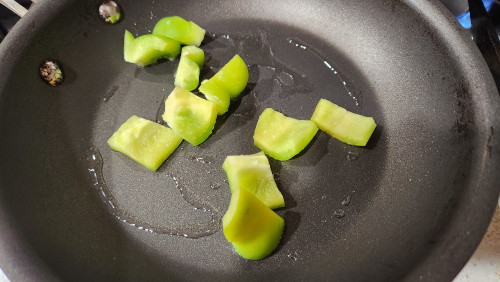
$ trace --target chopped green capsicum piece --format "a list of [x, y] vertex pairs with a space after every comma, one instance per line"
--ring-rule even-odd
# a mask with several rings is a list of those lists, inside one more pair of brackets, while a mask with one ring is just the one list
[[195, 46], [189, 45], [191, 46], [186, 46], [182, 47], [181, 53], [181, 57], [185, 56], [195, 62], [200, 68], [200, 70], [203, 66], [205, 58], [203, 50]]
[[211, 80], [203, 80], [198, 90], [205, 95], [206, 99], [212, 102], [217, 105], [217, 110], [219, 116], [227, 112], [230, 104], [230, 95], [228, 90], [218, 82], [214, 80], [210, 79]]
[[284, 115], [270, 108], [266, 108], [260, 116], [253, 136], [255, 145], [267, 154], [275, 159], [283, 161], [291, 158], [303, 150], [313, 138], [317, 132], [318, 128], [315, 123], [309, 120], [299, 120], [284, 116]]
[[227, 156], [225, 161], [222, 166], [227, 175], [230, 188], [232, 192], [238, 189], [244, 189], [250, 192], [267, 206], [272, 209], [283, 207], [285, 206], [284, 198], [278, 188], [274, 179], [268, 159], [263, 152], [251, 155]]
[[230, 98], [234, 98], [238, 96], [245, 88], [248, 82], [249, 74], [247, 66], [241, 57], [237, 54], [210, 79], [216, 81], [221, 85], [225, 87], [229, 92]]
[[165, 102], [165, 111], [162, 117], [163, 119], [177, 134], [190, 143], [195, 146], [199, 145], [207, 139], [211, 133], [214, 127], [217, 115], [217, 106], [211, 102], [197, 96], [183, 88], [179, 87], [175, 87], [171, 93], [167, 98]]
[[204, 58], [204, 54], [203, 50], [195, 46], [184, 46], [181, 51], [181, 55], [178, 67], [176, 72], [174, 85], [184, 88], [189, 91], [195, 90], [199, 83], [200, 68], [203, 66]]
[[187, 57], [181, 55], [175, 77], [174, 85], [181, 87], [189, 91], [196, 89], [199, 83], [200, 68], [196, 63]]
[[267, 257], [277, 246], [281, 238], [285, 224], [284, 220], [248, 191], [244, 189], [238, 189], [233, 191], [230, 203], [228, 209], [223, 218], [223, 231], [228, 241], [232, 243], [235, 249], [242, 257], [252, 260], [257, 260]]
[[152, 33], [155, 34], [165, 36], [173, 39], [185, 45], [192, 45], [199, 46], [203, 40], [206, 31], [193, 22], [191, 21], [187, 21], [180, 17], [176, 16], [166, 17], [158, 21], [154, 28]]
[[350, 145], [361, 146], [365, 146], [370, 138], [377, 125], [372, 117], [367, 117], [353, 113], [325, 99], [320, 99], [312, 116], [311, 120], [316, 123], [319, 128], [338, 140]]
[[180, 43], [174, 40], [163, 36], [149, 34], [143, 35], [136, 38], [128, 31], [126, 29], [124, 37], [124, 61], [136, 64], [140, 66], [146, 66], [151, 64], [162, 58], [166, 58], [172, 60], [180, 54]]
[[151, 121], [138, 117], [134, 115], [125, 122], [120, 127], [111, 137], [107, 142], [113, 150], [121, 152], [147, 168], [154, 171], [158, 169], [161, 164], [172, 154], [182, 141], [182, 138], [176, 134], [171, 129]]

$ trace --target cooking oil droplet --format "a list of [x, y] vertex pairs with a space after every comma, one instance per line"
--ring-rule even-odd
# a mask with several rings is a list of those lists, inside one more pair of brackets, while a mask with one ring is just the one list
[[347, 206], [351, 203], [351, 199], [355, 192], [356, 191], [351, 191], [351, 194], [346, 197], [341, 203], [343, 206]]
[[120, 21], [121, 17], [121, 9], [119, 5], [116, 2], [112, 1], [104, 1], [99, 7], [99, 14], [100, 18], [104, 20], [106, 23], [115, 24]]
[[216, 190], [220, 188], [221, 184], [219, 183], [212, 183], [211, 182], [210, 187], [212, 190]]
[[287, 256], [289, 258], [293, 260], [294, 261], [296, 261], [300, 259], [300, 258], [297, 252], [296, 251], [292, 253], [288, 253]]
[[289, 39], [288, 38], [287, 43], [295, 47], [305, 50], [311, 54], [312, 54], [318, 58], [320, 58], [323, 63], [333, 74], [335, 76], [342, 82], [343, 87], [349, 96], [353, 99], [356, 106], [359, 106], [359, 102], [357, 98], [347, 86], [346, 82], [342, 77], [338, 70], [317, 51], [313, 48], [309, 46], [301, 40], [300, 39], [292, 38], [294, 39]]
[[46, 60], [40, 65], [39, 70], [41, 76], [44, 81], [48, 84], [52, 86], [57, 86], [61, 84], [64, 80], [63, 70], [62, 69], [59, 63], [50, 60]]
[[292, 44], [293, 45], [298, 48], [306, 50], [304, 49], [307, 49], [307, 46], [297, 43], [293, 40], [292, 39], [288, 39], [288, 43]]
[[359, 156], [360, 155], [356, 152], [349, 151], [347, 157], [348, 160], [356, 160]]
[[282, 72], [277, 75], [278, 80], [283, 84], [287, 86], [292, 85], [294, 82], [293, 78], [291, 74], [284, 72]]
[[337, 218], [339, 218], [339, 219], [344, 217], [345, 215], [345, 211], [342, 209], [338, 209], [334, 211], [333, 215]]
[[[292, 67], [280, 60], [275, 54], [275, 50], [283, 48], [283, 43], [288, 47], [288, 42], [282, 42], [283, 38], [276, 40], [270, 37], [268, 33], [262, 30], [258, 30], [253, 34], [242, 34], [238, 33], [224, 34], [208, 34], [220, 44], [214, 45], [215, 49], [214, 52], [227, 53], [244, 53], [249, 54], [249, 61], [253, 62], [249, 69], [249, 82], [264, 85], [263, 87], [272, 89], [272, 91], [253, 92], [258, 95], [261, 102], [273, 95], [277, 94], [281, 98], [287, 98], [292, 95], [309, 93], [313, 91], [314, 87], [311, 79], [300, 70]], [[253, 55], [255, 50], [259, 50], [258, 56]], [[222, 44], [225, 47], [218, 47]]]
[[191, 158], [190, 159], [201, 163], [204, 164], [212, 164], [214, 163], [214, 159], [211, 158], [207, 156], [205, 157], [191, 156]]
[[109, 100], [115, 93], [118, 89], [120, 87], [117, 85], [115, 85], [111, 87], [109, 91], [108, 91], [103, 99], [105, 103], [106, 102], [109, 101]]
[[[347, 83], [344, 81], [342, 81], [342, 83], [344, 87], [348, 92], [348, 95], [355, 101], [355, 105], [358, 106], [359, 106], [359, 102], [357, 98], [354, 95], [347, 87]], [[335, 75], [339, 75], [337, 71], [329, 62], [325, 60], [324, 62], [323, 62], [326, 67], [332, 71]]]

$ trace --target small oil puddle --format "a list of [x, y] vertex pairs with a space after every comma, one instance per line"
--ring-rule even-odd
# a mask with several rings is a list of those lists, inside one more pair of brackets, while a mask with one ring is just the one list
[[287, 257], [290, 259], [294, 261], [298, 261], [300, 258], [297, 252], [298, 251], [294, 251], [293, 253], [291, 252], [287, 254]]
[[345, 217], [346, 214], [344, 210], [342, 209], [338, 209], [334, 211], [333, 214], [336, 218], [340, 219], [344, 217]]
[[340, 80], [345, 90], [345, 91], [350, 98], [353, 99], [356, 106], [359, 107], [359, 103], [358, 99], [348, 87], [347, 83], [341, 76], [336, 68], [334, 68], [333, 63], [330, 62], [323, 57], [320, 53], [316, 51], [311, 47], [306, 44], [299, 39], [287, 39], [287, 42], [291, 45], [298, 48], [305, 50], [316, 57], [320, 60], [322, 60], [323, 65], [330, 70], [333, 74], [336, 80]]
[[[297, 38], [288, 38], [276, 36], [270, 36], [268, 32], [261, 30], [251, 34], [229, 33], [221, 34], [209, 33], [211, 41], [203, 46], [214, 58], [225, 58], [229, 54], [241, 54], [245, 62], [249, 63], [250, 76], [249, 83], [257, 84], [256, 91], [260, 101], [265, 101], [273, 92], [277, 92], [277, 98], [285, 99], [297, 94], [307, 94], [316, 90], [312, 79], [318, 79], [315, 74], [308, 71], [308, 69], [316, 70], [324, 68], [324, 74], [329, 75], [328, 84], [335, 95], [340, 90], [352, 100], [355, 106], [360, 107], [359, 101], [340, 71], [329, 61], [311, 46]], [[224, 59], [218, 59], [218, 61], [213, 60], [209, 61], [214, 72], [224, 64]], [[258, 70], [258, 75], [253, 74]]]
[[205, 157], [200, 157], [192, 156], [191, 159], [192, 160], [205, 164], [213, 164], [214, 162], [214, 160], [211, 160], [211, 159], [207, 157], [203, 158]]
[[342, 206], [349, 206], [351, 202], [352, 197], [355, 193], [355, 191], [351, 191], [351, 194], [349, 195], [341, 202]]
[[141, 219], [130, 213], [120, 205], [107, 186], [102, 173], [103, 162], [101, 154], [95, 146], [91, 146], [87, 152], [87, 158], [89, 165], [88, 171], [94, 181], [93, 185], [98, 191], [101, 197], [114, 216], [121, 221], [139, 229], [152, 233], [172, 235], [195, 239], [211, 235], [217, 232], [220, 228], [222, 216], [218, 209], [210, 203], [202, 199], [195, 193], [183, 184], [184, 180], [176, 173], [171, 173], [168, 175], [172, 180], [179, 191], [181, 197], [195, 209], [210, 214], [210, 221], [188, 224], [180, 224], [176, 226], [169, 226], [154, 224]]
[[104, 102], [108, 102], [116, 92], [119, 88], [119, 86], [117, 85], [115, 85], [111, 87], [106, 94], [103, 99]]
[[[250, 72], [256, 65], [259, 73], [258, 77], [254, 75], [250, 74], [249, 83], [259, 83], [262, 90], [275, 88], [271, 85], [277, 83], [280, 87], [278, 94], [280, 98], [285, 98], [300, 93], [311, 93], [314, 89], [312, 81], [300, 71], [295, 69], [281, 61], [275, 54], [273, 48], [273, 42], [269, 41], [269, 36], [266, 32], [259, 30], [258, 34], [216, 34], [212, 33], [208, 34], [215, 40], [208, 43], [206, 47], [211, 54], [213, 58], [222, 58], [226, 57], [228, 53], [233, 54], [235, 53], [243, 55], [243, 59], [248, 63], [250, 63], [249, 68]], [[221, 62], [210, 62], [216, 69], [221, 67]], [[258, 97], [262, 99], [267, 97]]]
[[277, 77], [278, 79], [281, 84], [287, 86], [293, 85], [294, 81], [293, 76], [291, 74], [284, 72], [282, 72], [277, 75]]
[[347, 155], [347, 160], [351, 160], [349, 161], [355, 160], [359, 157], [359, 153], [357, 152], [349, 151]]
[[348, 149], [348, 151], [346, 159], [349, 161], [354, 161], [361, 157], [362, 155], [366, 150], [365, 148], [361, 147], [353, 146], [349, 146]]
[[193, 161], [203, 164], [214, 164], [216, 160], [216, 158], [215, 156], [207, 155], [200, 155], [199, 153], [195, 152], [186, 152], [185, 155], [187, 159]]

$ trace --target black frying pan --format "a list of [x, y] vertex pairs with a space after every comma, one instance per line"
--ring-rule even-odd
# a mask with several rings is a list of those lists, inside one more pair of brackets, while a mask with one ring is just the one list
[[[44, 1], [36, 6], [17, 24], [0, 46], [0, 266], [11, 280], [131, 281], [160, 280], [284, 280], [386, 281], [393, 280], [449, 281], [457, 274], [481, 240], [497, 202], [500, 185], [498, 170], [500, 157], [500, 99], [486, 64], [468, 36], [438, 2], [430, 1], [360, 0], [340, 1], [119, 1], [125, 16], [119, 24], [107, 25], [97, 17], [97, 1]], [[150, 172], [124, 156], [110, 150], [105, 141], [132, 114], [156, 121], [165, 97], [172, 89], [176, 60], [142, 69], [122, 61], [123, 35], [125, 28], [138, 35], [148, 33], [160, 17], [178, 15], [195, 22], [209, 31], [202, 46], [209, 56], [202, 76], [209, 77], [237, 52], [249, 64], [250, 80], [245, 91], [218, 120], [213, 135], [198, 148], [184, 142], [157, 172]], [[270, 161], [279, 187], [284, 194], [287, 207], [277, 211], [287, 223], [280, 246], [271, 256], [258, 262], [241, 259], [226, 241], [217, 222], [229, 204], [230, 194], [221, 165], [227, 155], [256, 153], [252, 136], [258, 116], [268, 106], [295, 118], [309, 119], [319, 98], [326, 98], [354, 112], [374, 117], [379, 125], [366, 148], [348, 146], [320, 132], [302, 154], [286, 162]], [[57, 87], [48, 86], [39, 78], [38, 67], [46, 59], [58, 60], [64, 69], [65, 82]], [[196, 239], [184, 238], [182, 230], [190, 237], [199, 237], [200, 225], [211, 235]], [[119, 213], [110, 208], [109, 199], [119, 204]], [[100, 171], [97, 152], [102, 156], [102, 178]]]

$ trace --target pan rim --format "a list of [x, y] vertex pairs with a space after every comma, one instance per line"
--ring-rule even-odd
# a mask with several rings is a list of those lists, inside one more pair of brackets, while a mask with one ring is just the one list
[[[487, 150], [483, 150], [479, 163], [483, 165], [482, 170], [475, 177], [476, 187], [498, 187], [469, 199], [467, 194], [464, 201], [459, 204], [468, 208], [460, 210], [459, 214], [455, 215], [444, 237], [448, 239], [436, 246], [433, 253], [439, 252], [440, 255], [430, 255], [405, 278], [409, 280], [418, 280], [422, 276], [426, 279], [450, 280], [455, 276], [467, 261], [480, 242], [492, 217], [500, 191], [500, 176], [494, 173], [494, 168], [500, 167], [500, 136], [496, 134], [491, 134], [487, 145], [492, 148], [488, 157]], [[402, 1], [419, 14], [440, 32], [439, 36], [454, 43], [451, 47], [454, 53], [461, 54], [464, 58], [458, 62], [466, 69], [468, 63], [475, 62], [477, 67], [470, 70], [468, 77], [474, 78], [468, 87], [483, 95], [485, 99], [482, 103], [483, 112], [479, 114], [481, 119], [492, 128], [500, 123], [500, 99], [492, 78], [482, 57], [473, 43], [468, 41], [466, 32], [460, 28], [451, 15], [443, 6], [430, 0], [408, 1]], [[0, 45], [0, 55], [3, 67], [0, 71], [0, 94], [10, 77], [9, 71], [21, 60], [22, 51], [26, 48], [28, 43], [58, 12], [71, 3], [52, 0], [46, 0], [34, 6], [31, 12], [26, 15], [12, 30]], [[3, 231], [0, 235], [0, 264], [5, 267], [7, 276], [17, 279], [41, 277], [25, 263], [34, 262], [27, 258], [29, 254], [19, 255], [14, 248], [9, 248], [6, 242], [23, 242], [19, 239], [13, 239], [18, 235], [15, 231], [9, 232]], [[449, 235], [460, 230], [464, 230], [464, 226], [474, 222], [477, 227], [473, 232], [455, 237]], [[1, 222], [8, 222], [7, 216], [0, 208]], [[442, 263], [443, 258], [447, 258], [446, 267]], [[39, 17], [39, 13], [46, 16]], [[457, 218], [464, 220], [457, 222]], [[466, 246], [460, 242], [467, 242]]]
[[[483, 95], [483, 99], [473, 99], [475, 103], [482, 102], [477, 108], [483, 108], [482, 112], [475, 113], [478, 119], [491, 131], [482, 133], [489, 137], [485, 148], [481, 148], [482, 154], [477, 162], [483, 168], [474, 170], [475, 175], [471, 176], [471, 182], [475, 187], [474, 191], [468, 190], [463, 196], [458, 208], [443, 236], [445, 240], [438, 242], [430, 254], [406, 276], [405, 280], [413, 281], [422, 280], [436, 281], [438, 280], [449, 281], [453, 280], [473, 254], [485, 234], [496, 208], [500, 191], [500, 178], [494, 169], [500, 167], [500, 137], [494, 130], [496, 126], [500, 125], [500, 97], [491, 73], [479, 50], [474, 44], [468, 31], [462, 28], [449, 11], [439, 2], [422, 0], [418, 1], [403, 1], [429, 22], [429, 26], [438, 27], [435, 30], [444, 41], [453, 43], [448, 46], [461, 59], [456, 61], [459, 65], [459, 69], [469, 71], [463, 75], [469, 78], [467, 88], [475, 94]], [[477, 229], [461, 233], [474, 223]], [[481, 191], [481, 187], [490, 187], [489, 191]]]

